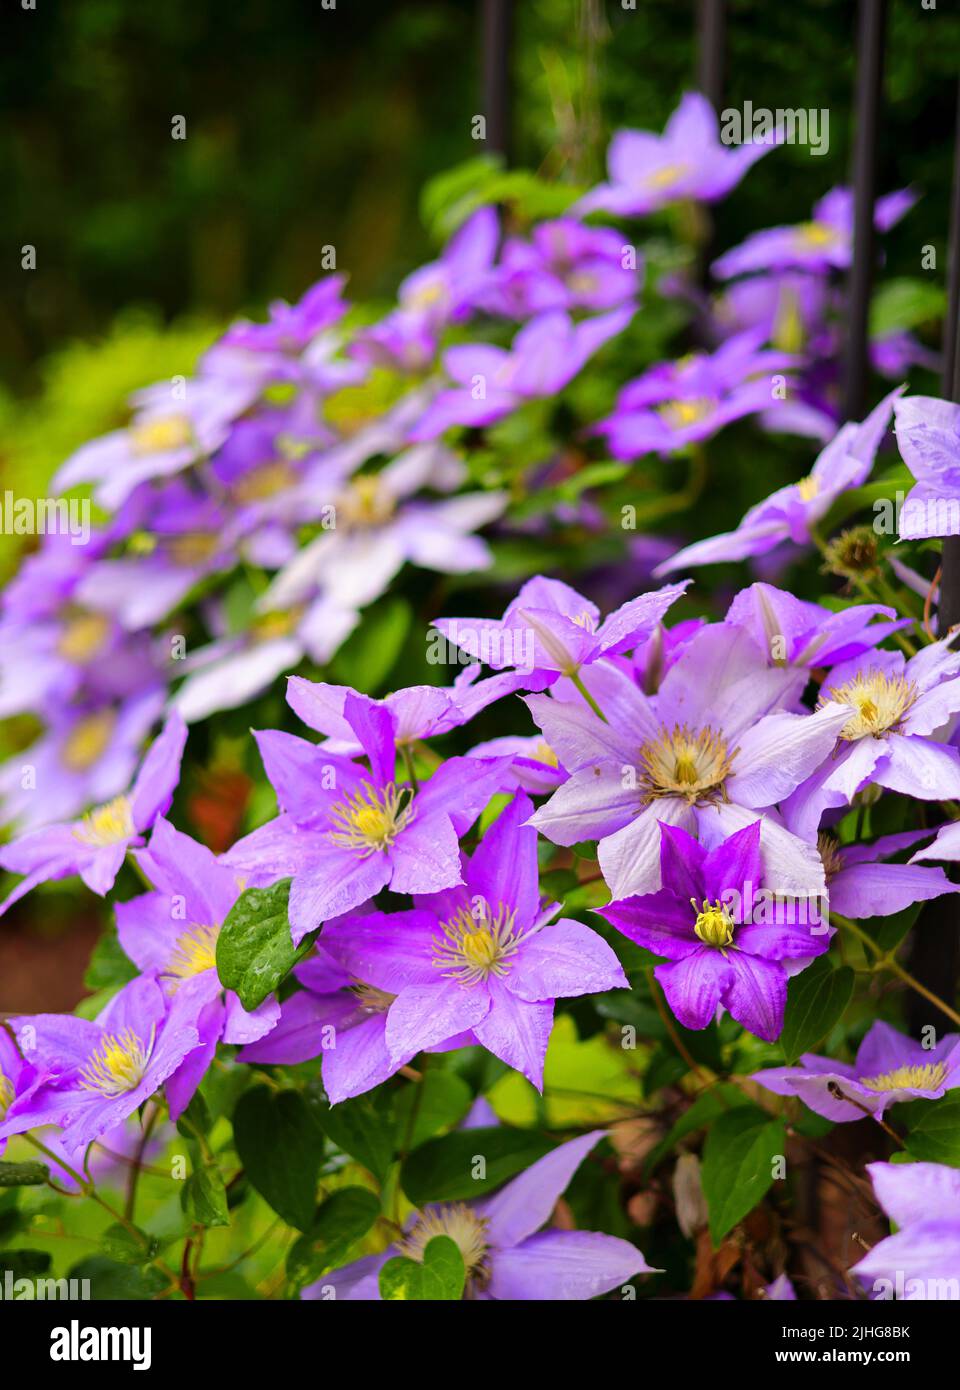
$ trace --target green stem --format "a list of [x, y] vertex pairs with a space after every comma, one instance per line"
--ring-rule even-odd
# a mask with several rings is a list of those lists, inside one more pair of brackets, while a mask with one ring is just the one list
[[960, 1014], [921, 983], [896, 960], [892, 954], [884, 952], [871, 937], [852, 921], [835, 913], [831, 913], [831, 918], [839, 926], [853, 935], [869, 950], [874, 958], [872, 969], [876, 972], [887, 970], [897, 976], [902, 982], [925, 998], [953, 1022], [960, 1027]]
[[590, 693], [583, 682], [578, 672], [573, 672], [569, 674], [569, 678], [593, 712], [604, 722], [608, 722], [606, 717], [594, 698]]

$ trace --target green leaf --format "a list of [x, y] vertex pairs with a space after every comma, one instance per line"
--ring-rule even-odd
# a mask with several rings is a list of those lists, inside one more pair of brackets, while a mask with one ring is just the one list
[[143, 1231], [139, 1232], [140, 1238], [120, 1223], [114, 1223], [101, 1236], [101, 1248], [105, 1256], [118, 1263], [126, 1265], [140, 1265], [145, 1264], [155, 1257], [159, 1249], [159, 1241], [148, 1236]]
[[470, 1108], [472, 1093], [468, 1084], [460, 1077], [451, 1072], [429, 1070], [424, 1073], [421, 1083], [413, 1083], [398, 1095], [396, 1102], [397, 1130], [405, 1150], [414, 1149], [441, 1130], [449, 1129], [458, 1124]]
[[293, 945], [287, 911], [291, 879], [286, 879], [266, 889], [251, 888], [243, 892], [225, 919], [217, 940], [216, 957], [218, 975], [224, 987], [235, 991], [247, 1012], [255, 1010], [276, 988], [292, 967], [311, 948], [313, 936], [306, 937], [299, 947]]
[[0, 1188], [43, 1185], [47, 1182], [49, 1175], [49, 1168], [43, 1163], [26, 1161], [17, 1163], [9, 1162], [0, 1162]]
[[802, 1053], [811, 1050], [833, 1027], [841, 1017], [851, 997], [854, 981], [854, 971], [845, 965], [833, 970], [827, 956], [822, 956], [807, 969], [790, 980], [783, 1029], [779, 1040], [788, 1064], [793, 1064]]
[[393, 1096], [387, 1091], [365, 1095], [330, 1106], [325, 1102], [317, 1109], [317, 1120], [330, 1141], [364, 1166], [382, 1183], [393, 1160], [396, 1149], [396, 1122], [393, 1110]]
[[81, 1261], [69, 1270], [67, 1279], [90, 1280], [90, 1298], [95, 1301], [112, 1301], [149, 1300], [167, 1287], [167, 1280], [161, 1271], [152, 1266], [140, 1268], [120, 1263], [103, 1256], [92, 1256]]
[[105, 930], [94, 947], [83, 980], [84, 987], [89, 990], [117, 989], [134, 978], [138, 972], [121, 947], [115, 925]]
[[905, 278], [887, 280], [874, 293], [870, 308], [870, 337], [883, 337], [890, 333], [911, 329], [919, 325], [943, 317], [946, 304], [946, 297], [943, 287], [928, 280]]
[[284, 1221], [302, 1231], [310, 1230], [314, 1217], [318, 1176], [323, 1149], [323, 1136], [311, 1109], [302, 1095], [294, 1091], [276, 1092], [265, 1086], [255, 1086], [243, 1094], [235, 1109], [233, 1120], [235, 1146], [246, 1175], [251, 1184]]
[[199, 1089], [191, 1099], [186, 1109], [182, 1112], [176, 1123], [177, 1131], [186, 1138], [194, 1138], [208, 1133], [213, 1121], [207, 1104]]
[[430, 1202], [472, 1198], [492, 1190], [526, 1168], [553, 1148], [553, 1144], [541, 1135], [530, 1131], [505, 1127], [482, 1127], [454, 1133], [430, 1140], [410, 1154], [401, 1166], [400, 1183], [409, 1200], [418, 1207]]
[[725, 1113], [712, 1124], [705, 1145], [702, 1169], [702, 1187], [708, 1205], [711, 1236], [715, 1247], [733, 1227], [758, 1204], [773, 1183], [773, 1161], [785, 1153], [785, 1128], [782, 1121], [769, 1119], [754, 1106], [743, 1106]]
[[403, 1256], [394, 1257], [386, 1262], [380, 1271], [379, 1282], [381, 1295], [385, 1300], [442, 1301], [457, 1301], [461, 1299], [465, 1284], [465, 1268], [462, 1255], [457, 1245], [449, 1236], [439, 1235], [433, 1237], [425, 1246], [422, 1262]]
[[329, 666], [329, 680], [373, 694], [382, 688], [407, 641], [414, 614], [408, 602], [398, 597], [391, 597], [380, 601], [365, 612], [362, 622], [338, 651]]
[[[708, 1124], [737, 1105], [741, 1098], [741, 1094], [735, 1085], [722, 1085], [703, 1092], [674, 1124], [666, 1136], [644, 1159], [644, 1174], [648, 1175], [676, 1146], [683, 1138]], [[758, 1115], [763, 1113], [757, 1108]], [[741, 1104], [738, 1108], [745, 1109]]]
[[184, 1212], [196, 1222], [205, 1227], [221, 1227], [230, 1225], [227, 1195], [222, 1175], [216, 1164], [204, 1164], [189, 1174], [181, 1193], [181, 1204]]
[[4, 1275], [9, 1271], [13, 1280], [23, 1278], [32, 1280], [46, 1275], [52, 1265], [52, 1256], [46, 1252], [30, 1249], [17, 1249], [4, 1253], [2, 1265]]
[[937, 1100], [919, 1100], [896, 1107], [896, 1115], [907, 1128], [907, 1147], [911, 1155], [918, 1160], [935, 1162], [960, 1167], [960, 1093], [954, 1091]]
[[298, 1287], [320, 1277], [324, 1271], [345, 1262], [354, 1243], [366, 1234], [380, 1215], [381, 1207], [379, 1198], [370, 1190], [357, 1186], [349, 1186], [337, 1190], [318, 1207], [311, 1229], [294, 1243], [287, 1260], [287, 1277]]

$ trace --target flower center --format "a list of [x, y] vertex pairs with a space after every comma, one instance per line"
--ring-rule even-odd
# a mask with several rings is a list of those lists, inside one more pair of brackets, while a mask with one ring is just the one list
[[149, 1039], [145, 1042], [128, 1027], [117, 1034], [107, 1034], [80, 1071], [80, 1089], [97, 1092], [108, 1098], [116, 1097], [135, 1089], [143, 1079], [154, 1046], [155, 1028], [151, 1028]]
[[340, 497], [336, 507], [336, 512], [339, 522], [351, 528], [363, 529], [382, 525], [389, 521], [395, 510], [395, 499], [389, 494], [377, 475], [364, 475], [355, 479]]
[[938, 1089], [945, 1079], [946, 1068], [943, 1062], [921, 1065], [907, 1065], [871, 1078], [861, 1078], [861, 1084], [873, 1091], [881, 1092], [898, 1090], [904, 1088], [931, 1090]]
[[809, 475], [799, 480], [796, 485], [801, 501], [807, 503], [813, 500], [818, 496], [820, 487], [819, 480], [811, 475]]
[[205, 564], [213, 558], [219, 547], [219, 540], [217, 534], [201, 532], [185, 532], [170, 538], [167, 542], [166, 548], [171, 561], [180, 567], [191, 568]]
[[515, 914], [501, 903], [494, 918], [487, 915], [479, 920], [474, 919], [466, 907], [460, 909], [453, 918], [442, 924], [443, 936], [433, 938], [436, 951], [432, 964], [446, 976], [470, 987], [492, 976], [503, 977], [510, 968], [510, 959], [516, 954], [524, 935], [515, 928]]
[[456, 1244], [463, 1258], [467, 1278], [484, 1279], [488, 1273], [486, 1261], [487, 1248], [486, 1221], [478, 1216], [464, 1202], [443, 1206], [423, 1214], [413, 1228], [398, 1244], [399, 1249], [410, 1258], [422, 1262], [426, 1246], [436, 1236], [447, 1236]]
[[115, 713], [111, 710], [101, 710], [79, 719], [63, 743], [62, 760], [67, 769], [73, 772], [84, 772], [97, 762], [107, 748], [115, 722]]
[[216, 948], [220, 927], [208, 924], [201, 924], [193, 927], [178, 938], [162, 974], [172, 985], [174, 990], [183, 982], [210, 969], [216, 968]]
[[684, 725], [674, 727], [672, 732], [662, 728], [660, 736], [643, 744], [638, 756], [640, 777], [643, 784], [644, 804], [661, 796], [682, 796], [692, 803], [721, 797], [724, 780], [729, 775], [736, 752], [728, 754], [726, 741], [709, 726], [695, 733]]
[[392, 845], [397, 836], [413, 819], [412, 793], [409, 787], [397, 788], [392, 782], [379, 791], [366, 782], [362, 788], [332, 808], [331, 817], [334, 828], [328, 832], [329, 841], [341, 847], [361, 851], [364, 856], [383, 850]]
[[0, 1068], [0, 1120], [4, 1116], [15, 1098], [15, 1088], [11, 1081]]
[[295, 606], [288, 609], [281, 609], [265, 613], [254, 618], [251, 624], [251, 636], [255, 642], [264, 642], [274, 640], [288, 636], [295, 630], [303, 615], [304, 610], [302, 606]]
[[131, 804], [126, 796], [119, 796], [84, 816], [82, 822], [73, 831], [74, 838], [85, 844], [100, 847], [116, 844], [133, 837], [136, 832], [132, 817]]
[[559, 760], [558, 756], [551, 746], [544, 740], [540, 739], [536, 744], [533, 751], [533, 755], [536, 760], [544, 764], [555, 768], [559, 768]]
[[188, 416], [180, 414], [154, 419], [131, 427], [129, 433], [134, 453], [145, 454], [168, 451], [182, 447], [190, 443], [192, 436], [192, 428]]
[[714, 410], [714, 403], [707, 397], [671, 401], [656, 407], [657, 413], [670, 428], [677, 430], [693, 425], [708, 417]]
[[840, 732], [840, 739], [854, 741], [869, 735], [879, 737], [898, 726], [919, 695], [916, 686], [903, 675], [888, 676], [874, 668], [837, 688], [823, 691], [818, 702], [821, 706], [832, 701], [848, 705], [854, 713]]
[[840, 237], [838, 230], [830, 224], [814, 221], [810, 221], [799, 226], [797, 230], [801, 244], [807, 247], [816, 248], [828, 246], [838, 241]]
[[60, 635], [57, 645], [57, 652], [69, 661], [79, 664], [89, 661], [102, 647], [110, 631], [110, 621], [105, 615], [94, 613], [78, 613], [67, 621]]
[[699, 908], [696, 899], [691, 898], [691, 903], [697, 915], [694, 927], [695, 932], [699, 939], [707, 945], [722, 948], [732, 944], [734, 923], [732, 918], [721, 905], [718, 899], [712, 904], [705, 900]]
[[379, 1014], [386, 1013], [396, 998], [396, 995], [360, 981], [350, 987], [357, 998], [360, 1008], [367, 1014]]
[[682, 162], [668, 164], [643, 176], [640, 181], [641, 187], [662, 189], [671, 186], [688, 173], [690, 168], [689, 164]]
[[821, 831], [817, 837], [817, 848], [823, 865], [825, 877], [827, 881], [833, 878], [843, 867], [839, 844], [832, 836]]
[[277, 459], [257, 466], [234, 482], [231, 489], [233, 497], [240, 503], [250, 503], [270, 498], [280, 493], [295, 483], [298, 476], [293, 468], [286, 460]]

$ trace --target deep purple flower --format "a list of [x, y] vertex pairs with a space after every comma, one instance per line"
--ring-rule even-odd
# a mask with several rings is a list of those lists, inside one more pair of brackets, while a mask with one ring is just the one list
[[619, 900], [599, 912], [633, 941], [670, 962], [656, 967], [654, 972], [675, 1015], [686, 1028], [707, 1028], [722, 1005], [749, 1031], [768, 1042], [776, 1039], [782, 1031], [789, 966], [825, 953], [830, 937], [817, 909], [764, 891], [759, 822], [753, 823], [708, 850], [680, 828], [662, 822], [660, 854], [662, 886], [656, 893]]
[[370, 769], [283, 732], [261, 731], [256, 736], [267, 774], [276, 791], [282, 814], [235, 844], [220, 862], [269, 882], [291, 875], [290, 919], [295, 943], [326, 921], [363, 904], [388, 884], [396, 893], [432, 892], [461, 882], [458, 831], [465, 831], [501, 785], [507, 760], [495, 760], [483, 766], [474, 759], [451, 758], [418, 788], [396, 780], [396, 725], [392, 711], [361, 695], [350, 693], [344, 701], [343, 716], [365, 750]]
[[690, 545], [659, 566], [654, 573], [661, 575], [690, 566], [740, 560], [756, 555], [762, 555], [787, 542], [800, 546], [811, 545], [811, 530], [827, 513], [839, 495], [863, 484], [871, 472], [876, 453], [888, 428], [895, 398], [906, 388], [901, 386], [882, 400], [861, 424], [846, 423], [821, 452], [807, 478], [779, 489], [747, 512], [735, 530]]
[[552, 1026], [554, 999], [626, 986], [626, 979], [612, 949], [594, 932], [573, 920], [552, 920], [560, 906], [540, 903], [536, 831], [525, 824], [534, 808], [526, 796], [518, 793], [486, 833], [472, 857], [463, 859], [463, 884], [439, 893], [417, 894], [413, 911], [396, 914], [375, 913], [326, 925], [321, 942], [353, 976], [394, 997], [386, 1017], [386, 1042], [392, 1056], [404, 1058], [460, 1033], [472, 1032], [478, 1042], [541, 1088], [544, 1058]]
[[733, 147], [720, 143], [718, 118], [708, 99], [697, 93], [686, 93], [670, 118], [661, 137], [646, 131], [621, 130], [612, 139], [608, 153], [608, 183], [597, 186], [571, 209], [575, 216], [601, 209], [619, 216], [641, 216], [686, 199], [710, 203], [721, 199], [737, 185], [750, 167], [774, 146], [748, 143]]
[[605, 1133], [599, 1129], [558, 1146], [493, 1195], [468, 1202], [431, 1206], [412, 1217], [401, 1240], [380, 1254], [369, 1256], [327, 1273], [302, 1291], [302, 1299], [315, 1300], [333, 1296], [338, 1299], [379, 1300], [379, 1270], [395, 1254], [421, 1260], [428, 1241], [439, 1234], [453, 1238], [463, 1257], [467, 1275], [465, 1297], [473, 1299], [558, 1301], [591, 1299], [621, 1286], [637, 1273], [655, 1273], [635, 1247], [623, 1239], [600, 1233], [542, 1228], [581, 1163]]
[[[740, 591], [729, 606], [724, 622], [746, 628], [761, 649], [767, 649], [771, 665], [824, 668], [859, 657], [872, 650], [893, 633], [911, 623], [910, 619], [896, 620], [896, 609], [874, 604], [854, 604], [838, 612], [798, 599], [788, 592], [759, 581]], [[874, 622], [877, 617], [890, 621]]]
[[652, 892], [660, 886], [660, 822], [676, 824], [710, 842], [760, 820], [765, 882], [787, 895], [823, 892], [823, 869], [814, 845], [787, 831], [774, 808], [820, 765], [833, 748], [845, 714], [843, 706], [829, 706], [810, 716], [783, 708], [795, 703], [805, 684], [804, 671], [769, 668], [747, 631], [722, 624], [701, 629], [686, 646], [651, 697], [644, 694], [629, 675], [610, 663], [598, 663], [584, 673], [584, 682], [607, 719], [603, 722], [581, 699], [530, 695], [526, 701], [545, 738], [571, 776], [536, 813], [532, 821], [551, 841], [566, 845], [597, 838], [600, 867], [614, 899]]
[[0, 915], [38, 884], [78, 874], [91, 890], [103, 897], [113, 885], [129, 847], [143, 844], [143, 835], [169, 807], [180, 773], [180, 763], [187, 734], [183, 720], [174, 712], [147, 753], [130, 790], [90, 812], [79, 821], [44, 827], [29, 833], [0, 849], [0, 867], [25, 876], [0, 907]]
[[587, 309], [596, 312], [609, 309], [635, 296], [642, 281], [642, 260], [638, 261], [635, 249], [624, 244], [622, 235], [606, 228], [587, 227], [575, 219], [567, 218], [541, 223], [533, 228], [529, 241], [513, 238], [506, 240], [498, 266], [478, 298], [483, 309], [501, 316], [522, 319], [551, 310]]
[[805, 1052], [799, 1066], [761, 1070], [752, 1078], [777, 1095], [799, 1096], [810, 1109], [833, 1121], [857, 1121], [869, 1113], [879, 1119], [890, 1106], [916, 1099], [936, 1099], [960, 1085], [960, 1034], [947, 1034], [930, 1050], [882, 1021], [876, 1021], [863, 1039], [853, 1065]]
[[199, 1043], [166, 1082], [171, 1118], [176, 1120], [190, 1101], [213, 1058], [218, 1041], [244, 1045], [262, 1037], [274, 1027], [281, 1013], [275, 1000], [269, 997], [254, 1012], [246, 1012], [235, 992], [222, 990], [216, 966], [216, 946], [221, 926], [242, 891], [236, 872], [224, 867], [212, 852], [160, 818], [155, 824], [148, 849], [134, 851], [137, 862], [156, 890], [115, 905], [120, 945], [142, 972], [152, 974], [171, 999], [176, 999], [182, 1016], [197, 1029]]
[[50, 1123], [62, 1127], [62, 1142], [68, 1154], [79, 1154], [88, 1144], [114, 1128], [142, 1105], [176, 1070], [199, 1040], [188, 1001], [174, 999], [169, 1009], [159, 984], [149, 976], [138, 976], [117, 993], [94, 1022], [69, 1015], [44, 1014], [11, 1019], [23, 1058], [36, 1068], [43, 1081], [39, 1088], [12, 1103], [0, 1128], [0, 1139]]
[[[853, 192], [850, 188], [836, 187], [815, 203], [812, 221], [795, 225], [771, 228], [753, 234], [739, 246], [727, 252], [712, 264], [711, 270], [719, 278], [724, 279], [750, 272], [796, 268], [809, 271], [822, 271], [832, 268], [848, 269], [852, 259], [853, 227]], [[907, 213], [916, 201], [916, 195], [907, 188], [879, 198], [875, 204], [874, 221], [877, 231], [886, 232]]]
[[889, 1299], [960, 1300], [960, 1171], [954, 1167], [928, 1162], [901, 1164], [878, 1162], [867, 1165], [878, 1201], [897, 1228], [896, 1233], [880, 1241], [851, 1269], [863, 1282], [870, 1282], [875, 1297]]

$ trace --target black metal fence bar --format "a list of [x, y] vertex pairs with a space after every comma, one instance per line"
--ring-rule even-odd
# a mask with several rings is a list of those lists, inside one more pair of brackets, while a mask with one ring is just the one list
[[848, 327], [844, 390], [844, 419], [860, 420], [866, 409], [869, 353], [869, 314], [875, 251], [874, 211], [876, 192], [876, 163], [883, 69], [883, 59], [886, 19], [886, 0], [860, 0], [857, 33], [857, 67], [855, 101], [855, 139], [853, 164], [854, 226], [853, 258], [849, 280]]
[[697, 15], [698, 45], [698, 86], [718, 112], [722, 99], [726, 42], [726, 0], [698, 0]]
[[511, 84], [510, 75], [513, 15], [513, 0], [482, 0], [482, 36], [483, 70], [482, 75], [483, 113], [486, 119], [486, 145], [488, 149], [509, 159], [511, 152]]

